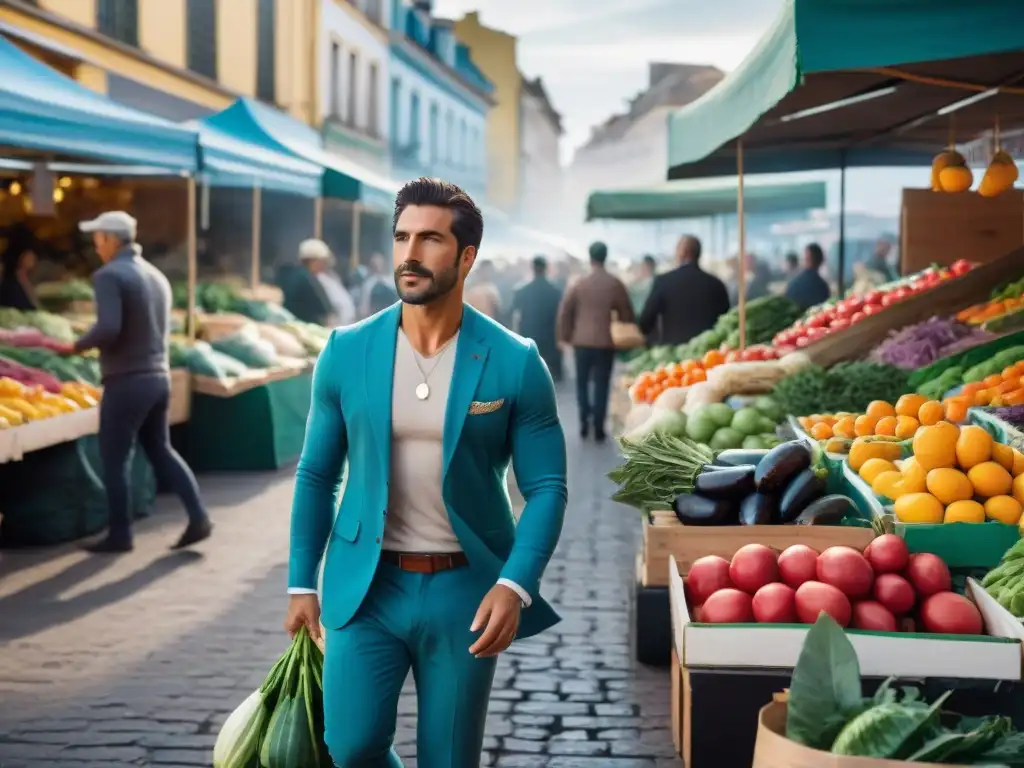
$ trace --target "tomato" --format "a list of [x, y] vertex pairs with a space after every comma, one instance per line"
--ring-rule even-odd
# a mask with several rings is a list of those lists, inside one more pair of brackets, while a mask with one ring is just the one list
[[895, 290], [894, 292], [884, 295], [881, 303], [882, 307], [887, 307], [898, 302], [900, 300], [896, 296]]
[[878, 305], [880, 304], [884, 294], [879, 291], [870, 291], [864, 295], [863, 305]]
[[961, 276], [972, 270], [975, 267], [972, 263], [964, 259], [959, 259], [950, 266], [950, 271], [953, 276]]
[[873, 592], [874, 599], [883, 605], [895, 615], [899, 616], [909, 612], [916, 602], [916, 595], [912, 586], [903, 576], [893, 573], [884, 573], [876, 576]]
[[928, 597], [937, 593], [951, 591], [951, 576], [948, 568], [942, 559], [932, 553], [919, 553], [910, 556], [906, 571], [906, 577], [921, 597]]
[[694, 561], [685, 579], [687, 593], [693, 603], [702, 604], [716, 591], [733, 586], [729, 576], [730, 563], [726, 559], [716, 556], [705, 556]]
[[871, 591], [874, 579], [874, 572], [868, 560], [857, 550], [846, 546], [834, 546], [827, 549], [819, 555], [817, 563], [817, 581], [836, 587], [849, 597], [856, 598], [867, 596]]
[[753, 621], [752, 602], [751, 596], [737, 589], [727, 588], [718, 591], [711, 595], [701, 606], [700, 615], [701, 621], [707, 623], [748, 623]]
[[875, 304], [868, 304], [864, 306], [862, 311], [866, 316], [870, 316], [876, 314], [882, 310], [885, 305]]
[[801, 623], [812, 624], [816, 621], [821, 612], [825, 612], [830, 616], [842, 627], [848, 626], [851, 620], [852, 610], [849, 599], [836, 587], [816, 581], [810, 581], [801, 585], [797, 590], [795, 596], [797, 615]]
[[909, 560], [909, 551], [904, 539], [896, 534], [885, 534], [874, 539], [865, 550], [864, 554], [876, 574], [891, 573], [899, 573], [905, 569]]
[[864, 311], [857, 311], [851, 316], [850, 321], [851, 325], [859, 322], [863, 320], [867, 316]]
[[779, 583], [770, 583], [760, 588], [752, 598], [752, 610], [755, 622], [764, 623], [797, 623], [797, 618], [795, 603], [795, 592], [793, 588], [785, 584]]
[[736, 587], [750, 594], [754, 594], [764, 585], [777, 581], [779, 577], [779, 571], [776, 553], [770, 548], [762, 544], [751, 543], [743, 546], [735, 553], [730, 564], [729, 575], [732, 582]]
[[784, 345], [786, 346], [776, 346], [775, 351], [776, 359], [782, 357], [795, 351], [796, 346]]
[[827, 335], [827, 329], [822, 327], [814, 327], [812, 328], [808, 328], [807, 333], [807, 337], [813, 341], [821, 338]]
[[895, 616], [883, 605], [877, 602], [868, 600], [854, 603], [852, 613], [852, 626], [857, 629], [886, 632], [897, 632], [897, 622]]
[[808, 319], [807, 324], [808, 330], [823, 327], [827, 325], [829, 321], [829, 317], [824, 313], [820, 313]]
[[830, 330], [841, 330], [846, 328], [850, 326], [850, 320], [846, 318], [837, 318], [829, 327]]
[[920, 619], [925, 631], [946, 634], [960, 634], [979, 635], [983, 634], [984, 623], [979, 610], [970, 600], [963, 596], [952, 592], [943, 592], [930, 596], [923, 604], [920, 611]]
[[796, 588], [806, 582], [816, 580], [818, 553], [807, 545], [797, 544], [789, 547], [779, 555], [778, 564], [780, 575], [783, 582], [791, 587]]
[[805, 336], [804, 337], [798, 338], [796, 342], [796, 348], [803, 348], [809, 345], [812, 340]]

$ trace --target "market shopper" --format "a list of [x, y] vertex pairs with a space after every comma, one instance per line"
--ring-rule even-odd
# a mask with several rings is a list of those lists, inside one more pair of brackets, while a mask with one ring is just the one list
[[649, 337], [660, 328], [659, 343], [674, 345], [685, 343], [698, 334], [713, 327], [721, 315], [729, 311], [730, 303], [728, 291], [722, 281], [701, 269], [700, 260], [702, 249], [700, 240], [693, 236], [684, 236], [679, 240], [676, 250], [676, 268], [655, 278], [651, 291], [639, 316], [638, 325], [645, 336]]
[[563, 293], [547, 279], [548, 263], [544, 256], [536, 256], [532, 263], [533, 279], [517, 288], [512, 301], [512, 318], [513, 328], [520, 334], [534, 341], [554, 380], [559, 383], [563, 377], [562, 353], [557, 343], [556, 330], [558, 311]]
[[12, 226], [4, 235], [6, 242], [0, 261], [0, 306], [25, 311], [30, 311], [39, 309], [30, 277], [37, 261], [36, 240], [31, 230], [23, 222]]
[[209, 538], [213, 527], [200, 498], [198, 486], [191, 470], [170, 444], [168, 417], [170, 389], [168, 346], [172, 289], [166, 277], [143, 257], [136, 240], [137, 221], [124, 211], [111, 211], [79, 224], [80, 231], [91, 234], [96, 251], [104, 265], [93, 274], [97, 319], [95, 325], [66, 351], [79, 352], [95, 348], [99, 350], [103, 389], [98, 440], [109, 507], [108, 535], [86, 549], [96, 553], [114, 553], [132, 550], [131, 515], [128, 484], [131, 450], [137, 439], [157, 474], [179, 496], [188, 514], [188, 525], [172, 548], [179, 549]]
[[308, 239], [301, 242], [298, 249], [299, 263], [284, 264], [279, 267], [276, 281], [283, 294], [283, 305], [299, 320], [326, 326], [334, 325], [334, 307], [318, 276], [329, 268], [330, 258], [330, 248], [320, 239]]
[[594, 242], [589, 248], [591, 269], [589, 274], [571, 283], [563, 298], [558, 317], [557, 332], [559, 341], [573, 348], [575, 365], [577, 402], [579, 411], [581, 438], [587, 438], [592, 430], [596, 440], [601, 443], [606, 437], [605, 427], [612, 370], [616, 351], [611, 332], [611, 325], [614, 320], [625, 323], [633, 323], [635, 318], [628, 292], [622, 281], [609, 273], [605, 267], [608, 254], [607, 246], [602, 242]]
[[821, 275], [821, 270], [825, 260], [823, 249], [816, 242], [805, 246], [804, 253], [803, 269], [787, 284], [785, 295], [804, 309], [808, 309], [823, 303], [828, 300], [831, 294], [831, 290], [827, 282]]
[[[515, 336], [464, 303], [464, 286], [481, 242], [483, 223], [479, 209], [461, 189], [450, 183], [424, 178], [406, 184], [397, 195], [393, 224], [395, 284], [402, 302], [355, 326], [335, 330], [317, 363], [305, 443], [297, 471], [292, 518], [286, 628], [292, 635], [304, 626], [316, 638], [322, 629], [317, 575], [323, 557], [323, 625], [326, 629], [323, 681], [326, 743], [337, 766], [371, 768], [398, 768], [403, 764], [392, 748], [400, 693], [410, 668], [416, 678], [418, 722], [417, 758], [421, 766], [479, 766], [495, 659], [515, 639], [527, 638], [553, 625], [559, 618], [539, 594], [539, 582], [559, 538], [567, 498], [565, 440], [558, 418], [553, 385], [535, 345]], [[504, 480], [510, 461], [526, 505], [516, 525]], [[344, 464], [349, 468], [340, 509], [337, 504]]]

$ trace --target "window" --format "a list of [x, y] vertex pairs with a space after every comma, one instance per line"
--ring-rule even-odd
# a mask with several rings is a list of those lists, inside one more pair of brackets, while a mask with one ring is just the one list
[[276, 0], [258, 0], [257, 39], [257, 72], [256, 95], [258, 99], [270, 103], [275, 103], [276, 97], [275, 76], [276, 64], [275, 45], [275, 10]]
[[372, 136], [376, 137], [379, 133], [379, 77], [378, 64], [375, 62], [369, 65], [368, 72], [368, 98], [367, 133]]
[[401, 96], [401, 80], [397, 77], [392, 77], [391, 81], [390, 100], [390, 139], [392, 147], [396, 147], [401, 146], [400, 137], [400, 118]]
[[217, 79], [217, 39], [216, 6], [215, 0], [188, 0], [186, 8], [187, 60], [187, 67], [194, 72], [213, 79]]
[[409, 146], [417, 148], [417, 155], [420, 142], [420, 101], [418, 92], [412, 92], [410, 100], [410, 105]]
[[351, 126], [357, 126], [358, 82], [358, 60], [356, 52], [350, 52], [348, 58], [348, 85], [346, 115], [347, 115], [347, 123]]
[[451, 164], [454, 159], [454, 154], [453, 147], [455, 138], [454, 123], [454, 117], [452, 111], [448, 110], [445, 121], [445, 162]]
[[430, 149], [429, 160], [431, 164], [437, 163], [439, 159], [439, 137], [438, 106], [435, 102], [430, 105], [429, 122], [429, 135]]
[[138, 46], [138, 5], [137, 0], [100, 0], [97, 4], [97, 28], [102, 34], [131, 46]]
[[329, 69], [329, 116], [337, 118], [340, 114], [340, 79], [341, 51], [340, 44], [336, 41], [331, 42]]

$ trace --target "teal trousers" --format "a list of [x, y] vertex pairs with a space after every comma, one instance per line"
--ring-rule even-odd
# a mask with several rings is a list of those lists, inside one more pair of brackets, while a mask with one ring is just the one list
[[325, 739], [334, 763], [341, 768], [402, 768], [402, 763], [393, 748], [399, 696], [408, 672], [413, 671], [417, 692], [417, 763], [422, 768], [476, 768], [480, 765], [486, 713], [497, 659], [475, 659], [468, 650], [478, 635], [469, 629], [483, 597], [492, 585], [465, 567], [428, 575], [407, 572], [382, 561], [364, 601], [352, 621], [340, 629], [327, 630], [324, 675]]

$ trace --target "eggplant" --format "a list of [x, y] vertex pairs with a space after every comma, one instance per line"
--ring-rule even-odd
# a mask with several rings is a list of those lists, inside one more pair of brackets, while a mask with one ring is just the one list
[[728, 449], [720, 452], [715, 458], [711, 466], [728, 467], [751, 465], [757, 466], [760, 462], [768, 453], [768, 449]]
[[803, 441], [797, 440], [781, 444], [769, 450], [762, 460], [758, 463], [754, 479], [757, 491], [765, 493], [780, 493], [796, 475], [811, 466], [812, 456], [810, 447]]
[[819, 498], [808, 505], [798, 516], [794, 522], [799, 525], [837, 525], [851, 512], [857, 512], [854, 502], [846, 496], [838, 494], [831, 494]]
[[778, 501], [776, 497], [755, 492], [746, 497], [739, 507], [739, 521], [741, 525], [770, 525], [776, 513]]
[[680, 495], [675, 499], [673, 507], [678, 519], [685, 525], [720, 526], [737, 524], [737, 508], [734, 501], [725, 499], [710, 499], [694, 493]]
[[801, 513], [814, 501], [824, 493], [826, 486], [825, 480], [819, 477], [814, 469], [808, 467], [800, 472], [790, 481], [781, 497], [778, 509], [777, 522], [785, 524], [794, 522]]
[[717, 499], [732, 499], [738, 501], [744, 498], [754, 491], [754, 476], [756, 468], [753, 464], [735, 467], [721, 468], [701, 472], [695, 479], [694, 488], [695, 492], [708, 498]]

